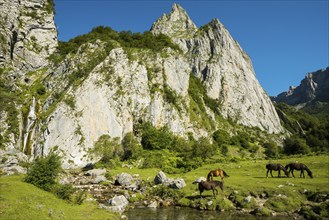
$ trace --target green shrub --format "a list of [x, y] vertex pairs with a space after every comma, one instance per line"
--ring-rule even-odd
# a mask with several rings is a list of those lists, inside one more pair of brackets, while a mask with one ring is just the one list
[[52, 192], [58, 197], [64, 200], [71, 200], [71, 197], [72, 195], [75, 191], [72, 184], [55, 184], [52, 188]]
[[287, 155], [296, 154], [305, 154], [310, 153], [310, 148], [306, 145], [306, 141], [304, 139], [294, 136], [290, 137], [289, 137], [284, 140], [284, 151]]
[[265, 155], [269, 158], [278, 158], [279, 154], [279, 148], [276, 143], [271, 141], [272, 142], [266, 142], [263, 146], [265, 149]]
[[[171, 40], [168, 36], [161, 34], [157, 35], [153, 35], [151, 32], [147, 31], [143, 33], [134, 33], [127, 31], [117, 32], [109, 27], [99, 26], [92, 29], [89, 33], [75, 37], [67, 42], [59, 42], [58, 47], [58, 53], [61, 57], [65, 57], [68, 53], [76, 53], [79, 47], [83, 44], [90, 42], [95, 42], [96, 40], [100, 40], [106, 43], [107, 51], [111, 50], [114, 47], [113, 44], [114, 41], [118, 42], [123, 48], [138, 48], [149, 49], [153, 51], [158, 52], [165, 48], [169, 47], [175, 50], [180, 51], [179, 47], [171, 41]], [[54, 57], [53, 55], [52, 59], [59, 59]]]
[[156, 196], [161, 198], [162, 199], [172, 199], [177, 202], [178, 201], [182, 198], [184, 197], [184, 195], [183, 191], [175, 189], [169, 188], [168, 186], [164, 185], [156, 185], [158, 186], [154, 187], [150, 190], [150, 194], [153, 196]]
[[201, 157], [203, 161], [210, 157], [214, 154], [216, 149], [214, 145], [210, 144], [209, 140], [206, 138], [202, 137], [197, 141], [196, 141], [192, 147], [192, 157]]
[[122, 147], [119, 142], [119, 138], [113, 138], [113, 139], [108, 135], [102, 135], [96, 142], [94, 145], [94, 147], [90, 152], [96, 155], [101, 157], [101, 162], [104, 164], [109, 163], [111, 159], [119, 158], [123, 155], [123, 151]]
[[191, 200], [184, 197], [184, 198], [179, 199], [178, 201], [178, 205], [184, 207], [189, 207], [191, 202]]
[[77, 192], [73, 200], [74, 204], [81, 205], [83, 203], [87, 196], [86, 191], [82, 190], [81, 190]]
[[31, 165], [27, 172], [27, 174], [25, 178], [25, 182], [30, 183], [38, 187], [47, 191], [50, 191], [51, 187], [55, 184], [56, 180], [56, 178], [58, 175], [61, 169], [60, 157], [52, 153], [48, 155], [49, 156], [39, 158], [34, 161]]
[[269, 198], [265, 203], [264, 206], [270, 209], [278, 212], [291, 211], [298, 209], [298, 208], [301, 205], [299, 200], [295, 198], [291, 197], [280, 197], [277, 196]]
[[144, 149], [151, 150], [155, 150], [168, 149], [172, 144], [175, 138], [171, 131], [166, 127], [164, 127], [158, 130], [153, 126], [149, 123], [145, 123], [143, 127], [143, 131], [141, 143]]
[[139, 143], [135, 138], [132, 132], [130, 132], [125, 135], [122, 141], [123, 153], [123, 160], [133, 159], [137, 159], [137, 157], [141, 154], [142, 150], [143, 150], [141, 145]]
[[217, 146], [222, 146], [224, 144], [230, 144], [230, 137], [229, 133], [224, 130], [218, 130], [213, 133], [213, 137], [214, 141], [219, 145]]

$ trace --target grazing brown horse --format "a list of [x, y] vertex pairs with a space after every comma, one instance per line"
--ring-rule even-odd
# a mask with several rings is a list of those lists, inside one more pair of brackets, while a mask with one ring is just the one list
[[269, 170], [271, 175], [273, 178], [272, 171], [272, 170], [277, 171], [278, 171], [278, 176], [280, 179], [281, 175], [280, 171], [283, 170], [286, 176], [289, 177], [289, 171], [288, 173], [286, 169], [283, 165], [279, 164], [267, 164], [266, 166], [267, 170], [266, 177], [268, 177]]
[[289, 163], [289, 164], [285, 166], [285, 167], [289, 173], [291, 172], [293, 177], [295, 177], [293, 173], [294, 170], [299, 170], [301, 171], [300, 176], [301, 177], [303, 176], [305, 178], [304, 170], [306, 170], [308, 175], [309, 175], [310, 178], [313, 178], [312, 172], [311, 171], [305, 164], [301, 163]]
[[224, 177], [229, 177], [229, 175], [223, 170], [219, 168], [220, 169], [212, 170], [210, 171], [207, 176], [207, 181], [213, 180], [213, 177], [217, 177], [220, 176], [222, 181], [224, 181]]
[[219, 186], [220, 187], [222, 191], [224, 191], [224, 187], [222, 182], [220, 181], [205, 181], [201, 180], [203, 181], [199, 182], [198, 186], [200, 193], [200, 197], [202, 197], [202, 192], [205, 190], [211, 190], [213, 191], [213, 195], [215, 198], [217, 194], [218, 196], [218, 190], [216, 188]]

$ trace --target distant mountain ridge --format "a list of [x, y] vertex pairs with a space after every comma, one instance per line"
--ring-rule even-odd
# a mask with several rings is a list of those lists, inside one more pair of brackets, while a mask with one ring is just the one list
[[296, 87], [290, 86], [289, 91], [280, 93], [277, 97], [271, 97], [271, 100], [278, 103], [283, 102], [290, 105], [301, 107], [303, 107], [309, 103], [314, 102], [329, 102], [329, 66], [325, 69], [317, 70], [318, 71], [308, 73], [305, 77], [301, 82], [299, 86]]

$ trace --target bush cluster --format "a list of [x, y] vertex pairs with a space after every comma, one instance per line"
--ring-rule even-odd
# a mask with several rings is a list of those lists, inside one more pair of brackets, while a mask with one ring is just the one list
[[100, 40], [112, 46], [113, 42], [117, 42], [124, 48], [136, 48], [149, 49], [153, 51], [158, 52], [165, 48], [169, 47], [175, 50], [180, 50], [178, 46], [172, 42], [168, 36], [161, 34], [155, 36], [151, 32], [147, 31], [143, 33], [133, 33], [129, 31], [125, 31], [117, 32], [109, 27], [99, 26], [92, 29], [89, 33], [75, 37], [67, 42], [59, 42], [58, 48], [58, 52], [61, 56], [65, 56], [70, 53], [76, 53], [79, 47], [83, 44], [90, 42], [95, 42], [96, 40]]
[[61, 170], [60, 158], [56, 155], [52, 153], [53, 154], [50, 154], [46, 157], [41, 157], [35, 160], [31, 165], [27, 172], [27, 174], [25, 178], [25, 182], [30, 183], [44, 190], [49, 191], [50, 191], [55, 184], [56, 183], [56, 179], [58, 175]]
[[324, 152], [328, 151], [329, 141], [329, 116], [317, 117], [309, 114], [302, 110], [296, 110], [295, 108], [284, 103], [280, 103], [275, 105], [283, 123], [283, 125], [288, 131], [292, 133], [292, 136], [286, 138], [284, 142], [284, 153], [289, 155], [292, 154], [306, 154], [310, 152]]
[[54, 194], [59, 198], [69, 201], [73, 202], [75, 204], [82, 204], [86, 197], [85, 191], [79, 191], [77, 194], [75, 189], [72, 184], [59, 184], [57, 181], [58, 174], [62, 171], [61, 166], [60, 157], [54, 153], [50, 153], [47, 157], [41, 157], [32, 162], [29, 168], [26, 176], [24, 179], [25, 182], [32, 184], [46, 191], [52, 192]]

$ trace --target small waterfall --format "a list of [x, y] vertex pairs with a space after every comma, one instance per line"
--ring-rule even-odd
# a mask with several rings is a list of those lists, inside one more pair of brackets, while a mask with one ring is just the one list
[[28, 155], [32, 153], [33, 151], [33, 149], [31, 149], [32, 143], [31, 145], [31, 141], [33, 138], [35, 133], [34, 128], [36, 124], [37, 117], [36, 112], [36, 102], [35, 97], [32, 97], [32, 100], [27, 117], [25, 121], [25, 126], [23, 130], [23, 141], [22, 152]]

